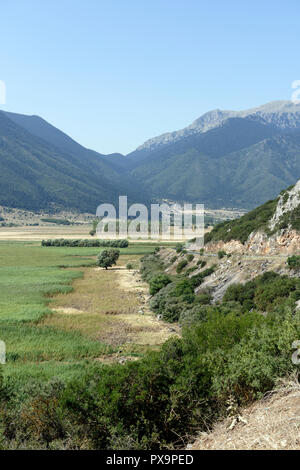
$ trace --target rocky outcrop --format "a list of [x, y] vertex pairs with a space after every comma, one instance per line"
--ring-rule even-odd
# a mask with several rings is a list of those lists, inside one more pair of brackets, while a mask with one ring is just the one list
[[[219, 241], [213, 241], [207, 244], [205, 248], [207, 252], [215, 252], [223, 250], [229, 253], [234, 253], [260, 255], [292, 254], [300, 251], [300, 232], [292, 228], [299, 225], [295, 223], [299, 214], [300, 200], [300, 179], [296, 184], [288, 190], [282, 191], [279, 196], [275, 210], [271, 218], [263, 225], [266, 229], [261, 229], [251, 233], [244, 244], [237, 240], [231, 240], [227, 242]], [[281, 227], [285, 227], [283, 230]]]
[[205, 248], [207, 252], [217, 252], [223, 249], [227, 253], [251, 254], [256, 255], [266, 255], [287, 254], [287, 255], [300, 252], [300, 233], [294, 230], [284, 230], [277, 234], [270, 236], [263, 232], [256, 232], [251, 234], [245, 244], [235, 240], [232, 240], [226, 243], [221, 241], [209, 243]]
[[290, 190], [285, 191], [280, 195], [278, 203], [274, 214], [272, 218], [269, 223], [269, 230], [275, 230], [276, 226], [280, 221], [283, 215], [296, 209], [300, 204], [300, 179]]
[[227, 119], [234, 118], [245, 118], [250, 117], [278, 127], [283, 129], [290, 128], [300, 128], [300, 104], [294, 103], [290, 101], [275, 101], [259, 107], [241, 111], [223, 110], [216, 109], [206, 113], [196, 120], [189, 126], [177, 131], [165, 133], [161, 135], [148, 140], [136, 149], [139, 151], [152, 151], [162, 147], [173, 143], [192, 135], [204, 133], [223, 124]]

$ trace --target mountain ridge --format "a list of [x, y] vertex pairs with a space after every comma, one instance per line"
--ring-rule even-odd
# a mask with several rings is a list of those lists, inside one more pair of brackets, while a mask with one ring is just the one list
[[[205, 132], [219, 125], [226, 119], [234, 117], [245, 117], [253, 115], [261, 116], [269, 122], [268, 116], [274, 119], [274, 114], [286, 115], [298, 113], [298, 117], [296, 127], [300, 127], [300, 104], [281, 100], [283, 101], [274, 101], [261, 106], [239, 111], [215, 109], [207, 112], [195, 120], [188, 126], [177, 131], [169, 132], [164, 133], [156, 137], [147, 140], [134, 151], [128, 155], [131, 155], [138, 151], [147, 150], [153, 150], [153, 148], [170, 143], [170, 141], [175, 141], [179, 140], [183, 137], [195, 133], [200, 133]], [[286, 127], [287, 123], [285, 125], [282, 121], [282, 126]], [[280, 121], [277, 120], [277, 125], [280, 125]], [[292, 124], [292, 118], [289, 123]]]
[[[187, 127], [188, 133], [175, 131], [175, 138], [153, 148], [143, 148], [125, 156], [121, 154], [103, 155], [82, 146], [66, 134], [38, 116], [32, 116], [0, 111], [0, 170], [2, 174], [2, 189], [0, 185], [0, 201], [2, 205], [12, 204], [16, 207], [31, 209], [51, 204], [93, 212], [98, 204], [105, 202], [115, 203], [120, 195], [127, 194], [129, 201], [147, 203], [158, 202], [164, 199], [180, 202], [196, 202], [205, 204], [208, 208], [237, 208], [250, 209], [273, 197], [284, 188], [295, 183], [300, 176], [300, 104], [286, 101], [270, 102], [260, 107], [242, 111], [228, 111], [214, 110], [204, 114]], [[41, 172], [38, 179], [36, 173], [36, 167]], [[59, 186], [59, 191], [52, 191]]]
[[124, 183], [122, 176], [108, 160], [103, 159], [95, 152], [82, 149], [82, 153], [62, 151], [59, 147], [51, 144], [44, 139], [36, 136], [7, 117], [6, 113], [0, 112], [0, 199], [1, 205], [35, 210], [48, 208], [54, 205], [65, 208], [94, 212], [99, 204], [103, 202], [117, 202], [119, 192], [127, 195], [132, 202], [136, 196], [133, 183], [129, 177]]

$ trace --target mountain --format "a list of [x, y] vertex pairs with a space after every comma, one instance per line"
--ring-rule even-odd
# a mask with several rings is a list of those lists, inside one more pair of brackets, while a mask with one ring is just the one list
[[118, 153], [106, 155], [100, 154], [92, 150], [86, 148], [79, 144], [66, 134], [38, 116], [31, 116], [8, 112], [3, 112], [6, 116], [16, 124], [26, 130], [31, 134], [45, 141], [65, 153], [74, 154], [83, 158], [88, 158], [89, 155], [100, 157], [106, 160], [110, 166], [118, 166], [122, 165], [122, 160], [124, 160], [124, 156]]
[[279, 101], [246, 111], [223, 111], [217, 110], [207, 113], [185, 129], [152, 139], [127, 156], [127, 172], [140, 182], [151, 194], [153, 198], [203, 203], [209, 207], [239, 207], [250, 209], [273, 197], [282, 189], [296, 182], [300, 175], [300, 105], [291, 102]]
[[191, 124], [185, 128], [178, 131], [166, 133], [154, 138], [148, 140], [136, 149], [131, 155], [132, 157], [137, 155], [137, 153], [147, 153], [180, 140], [191, 135], [202, 133], [219, 126], [226, 120], [233, 117], [240, 118], [245, 118], [250, 116], [275, 125], [281, 128], [300, 128], [300, 104], [289, 101], [276, 101], [263, 105], [263, 106], [241, 111], [224, 110], [224, 111], [218, 109], [210, 111], [206, 113]]
[[128, 174], [125, 180], [118, 166], [109, 159], [93, 151], [86, 149], [78, 144], [66, 135], [40, 118], [0, 112], [0, 204], [27, 209], [38, 209], [56, 206], [63, 208], [94, 212], [99, 204], [103, 202], [116, 203], [119, 195], [126, 194], [131, 202], [137, 198], [138, 186]]
[[103, 202], [116, 203], [119, 195], [127, 195], [130, 202], [150, 203], [166, 199], [181, 202], [194, 202], [203, 203], [210, 208], [237, 208], [252, 209], [266, 200], [274, 198], [282, 189], [295, 183], [300, 176], [300, 104], [286, 101], [278, 101], [256, 108], [243, 111], [227, 111], [215, 110], [205, 114], [184, 129], [151, 139], [127, 156], [119, 154], [103, 155], [82, 146], [67, 135], [40, 117], [0, 111], [0, 204], [28, 209], [38, 209], [56, 206], [63, 208], [94, 212], [98, 204]]

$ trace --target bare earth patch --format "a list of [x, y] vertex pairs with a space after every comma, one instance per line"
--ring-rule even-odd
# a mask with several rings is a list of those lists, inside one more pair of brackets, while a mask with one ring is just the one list
[[79, 310], [75, 308], [66, 308], [60, 307], [62, 308], [57, 308], [51, 309], [54, 311], [52, 312], [59, 313], [69, 315], [76, 315], [84, 313], [82, 310]]
[[136, 257], [122, 255], [119, 260], [119, 264], [115, 267], [107, 270], [100, 268], [84, 268], [84, 277], [73, 282], [74, 291], [70, 293], [57, 295], [51, 304], [53, 314], [43, 318], [39, 325], [54, 326], [61, 329], [81, 331], [84, 335], [118, 349], [127, 354], [143, 352], [147, 349], [152, 349], [157, 347], [167, 340], [171, 335], [179, 334], [179, 328], [175, 325], [170, 325], [161, 321], [150, 311], [148, 303], [149, 297], [148, 285], [142, 281], [137, 270], [129, 270], [124, 266], [129, 262], [136, 261]]
[[233, 426], [233, 418], [227, 419], [217, 424], [211, 433], [202, 433], [192, 446], [188, 446], [189, 449], [196, 450], [300, 450], [300, 386], [298, 381], [291, 381], [278, 390], [270, 393], [263, 399], [255, 403], [241, 412], [242, 419]]

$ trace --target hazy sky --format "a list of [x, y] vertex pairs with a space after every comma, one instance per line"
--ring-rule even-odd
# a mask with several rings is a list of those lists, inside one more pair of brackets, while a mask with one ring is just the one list
[[40, 115], [84, 145], [103, 153], [119, 152], [127, 153], [151, 137], [184, 127], [205, 112], [214, 108], [229, 109], [240, 109], [252, 107], [277, 99], [291, 99], [291, 82], [300, 79], [299, 42], [300, 0], [206, 0], [0, 0], [1, 23], [0, 30], [0, 80], [5, 81], [7, 89], [6, 102], [0, 109], [22, 113]]

